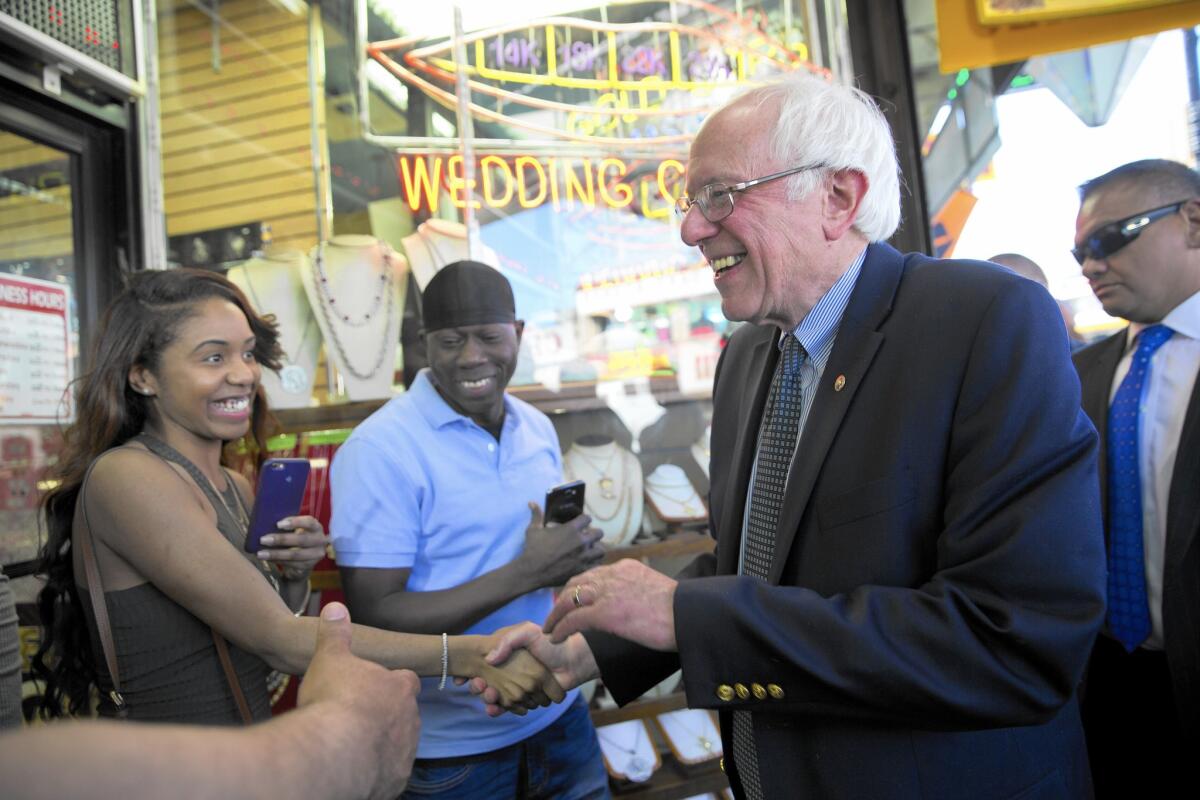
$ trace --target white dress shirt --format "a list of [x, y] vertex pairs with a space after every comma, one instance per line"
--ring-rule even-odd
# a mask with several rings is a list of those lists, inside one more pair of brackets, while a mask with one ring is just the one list
[[[1143, 647], [1158, 650], [1163, 648], [1162, 599], [1168, 501], [1172, 476], [1185, 416], [1200, 366], [1200, 291], [1173, 309], [1161, 322], [1175, 332], [1152, 357], [1140, 408], [1139, 463], [1141, 481], [1144, 555], [1148, 601], [1152, 631]], [[1128, 372], [1134, 349], [1135, 336], [1148, 325], [1133, 323], [1128, 330], [1125, 353], [1117, 366], [1109, 398], [1110, 405], [1119, 385]]]

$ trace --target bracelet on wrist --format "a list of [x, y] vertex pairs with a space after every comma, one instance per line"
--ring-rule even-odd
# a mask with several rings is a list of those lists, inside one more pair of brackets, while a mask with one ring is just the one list
[[294, 616], [299, 617], [303, 616], [306, 614], [312, 595], [312, 589], [311, 582], [308, 582], [303, 600], [299, 607], [293, 611]]
[[439, 692], [445, 689], [448, 675], [448, 634], [444, 632], [441, 635], [442, 640], [441, 677], [438, 687]]

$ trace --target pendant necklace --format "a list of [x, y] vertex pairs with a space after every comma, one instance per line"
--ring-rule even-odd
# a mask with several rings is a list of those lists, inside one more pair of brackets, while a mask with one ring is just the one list
[[640, 751], [638, 746], [645, 735], [645, 723], [637, 722], [636, 730], [630, 748], [615, 742], [611, 734], [606, 736], [603, 728], [597, 729], [596, 733], [601, 742], [605, 744], [610, 748], [628, 756], [622, 769], [617, 769], [631, 780], [638, 782], [645, 781], [652, 775], [654, 767], [653, 762], [647, 760]]
[[[630, 486], [622, 486], [619, 494], [601, 495], [607, 500], [618, 500], [613, 506], [611, 515], [605, 516], [597, 510], [590, 499], [586, 497], [583, 501], [583, 510], [597, 522], [611, 522], [619, 516], [621, 511], [625, 511], [625, 520], [620, 527], [622, 534], [629, 533], [624, 529], [629, 528], [629, 522], [634, 514], [634, 489]], [[585, 477], [578, 475], [569, 461], [563, 460], [563, 476], [567, 480], [588, 482]]]
[[653, 473], [645, 480], [645, 492], [661, 511], [666, 503], [673, 503], [677, 506], [681, 507], [686, 517], [695, 518], [703, 516], [703, 506], [697, 508], [691, 501], [699, 499], [690, 483], [662, 483], [662, 476], [655, 482]]
[[[333, 297], [327, 297], [323, 281], [325, 280], [321, 253], [320, 249], [314, 262], [314, 277], [321, 289], [318, 293], [318, 306], [340, 359], [342, 368], [358, 380], [371, 380], [379, 371], [391, 344], [391, 331], [394, 314], [394, 293], [391, 286], [391, 264], [390, 255], [385, 252], [383, 259], [385, 273], [382, 277], [383, 292], [387, 295], [384, 317], [384, 323], [379, 350], [371, 367], [367, 370], [360, 370], [352, 362], [346, 349], [338, 335], [337, 324], [340, 320], [354, 327], [347, 316], [339, 314], [333, 307]], [[366, 319], [374, 312], [368, 312]]]
[[619, 496], [615, 489], [615, 482], [609, 472], [619, 449], [615, 442], [610, 445], [611, 450], [603, 465], [599, 464], [585, 453], [585, 448], [577, 445], [572, 448], [573, 452], [577, 455], [599, 475], [598, 487], [603, 499], [615, 499]]
[[[310, 331], [314, 326], [315, 318], [311, 311], [306, 316], [305, 325], [301, 334], [299, 342], [294, 350], [290, 351], [280, 345], [282, 355], [285, 365], [279, 370], [278, 375], [282, 389], [289, 394], [301, 394], [308, 390], [309, 384], [308, 370], [296, 363], [294, 358], [288, 352], [294, 352], [297, 359], [303, 351]], [[260, 313], [264, 313], [264, 307], [259, 298], [250, 277], [250, 269], [243, 268], [244, 283], [249, 291], [253, 303]]]
[[[679, 727], [687, 736], [695, 740], [698, 745], [708, 754], [713, 753], [714, 748], [714, 744], [713, 740], [709, 738], [707, 728], [703, 733], [699, 733], [684, 723], [684, 720], [690, 711], [686, 711], [663, 715], [660, 719], [660, 723], [664, 720], [669, 724]], [[705, 720], [711, 722], [711, 718], [707, 717], [707, 712], [700, 712], [706, 714]]]

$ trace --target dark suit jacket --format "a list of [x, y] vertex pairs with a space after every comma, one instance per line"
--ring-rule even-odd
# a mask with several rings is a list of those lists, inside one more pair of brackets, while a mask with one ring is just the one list
[[[711, 517], [718, 542], [715, 557], [694, 564], [692, 573], [715, 576], [680, 582], [674, 603], [679, 659], [640, 650], [637, 658], [610, 637], [589, 635], [606, 684], [620, 702], [635, 696], [681, 662], [689, 706], [721, 710], [727, 770], [737, 788], [727, 711], [753, 710], [758, 762], [767, 798], [933, 798], [1082, 797], [1091, 795], [1086, 756], [1074, 693], [1104, 612], [1104, 567], [1096, 476], [1096, 433], [1080, 409], [1078, 387], [1057, 307], [1043, 289], [993, 265], [904, 256], [886, 245], [872, 245], [842, 321], [792, 468], [769, 582], [736, 575], [748, 480], [767, 391], [778, 354], [776, 329], [744, 325], [732, 338], [719, 364], [713, 397]], [[750, 689], [744, 699], [723, 689], [739, 683]]]
[[[1165, 647], [1176, 706], [1184, 732], [1194, 741], [1200, 740], [1200, 385], [1199, 381], [1192, 393], [1186, 412], [1168, 497], [1162, 609]], [[1104, 453], [1106, 424], [1111, 386], [1117, 366], [1125, 350], [1128, 330], [1124, 330], [1074, 355], [1074, 360], [1082, 385], [1084, 409], [1100, 431], [1101, 455], [1099, 466], [1101, 498], [1105, 498], [1107, 485]]]

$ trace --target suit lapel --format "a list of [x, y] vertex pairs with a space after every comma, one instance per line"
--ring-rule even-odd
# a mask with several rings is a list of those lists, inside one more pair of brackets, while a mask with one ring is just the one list
[[1183, 563], [1184, 556], [1200, 528], [1200, 503], [1198, 499], [1197, 484], [1200, 480], [1200, 376], [1198, 376], [1189, 403], [1179, 441], [1168, 499], [1164, 571]]
[[725, 504], [725, 512], [720, 522], [718, 546], [718, 574], [736, 574], [739, 559], [745, 506], [748, 494], [750, 476], [756, 454], [758, 434], [778, 354], [778, 330], [770, 334], [765, 333], [759, 341], [751, 347], [745, 370], [740, 374], [750, 392], [749, 406], [741, 416], [736, 443], [733, 451], [735, 455], [729, 485], [734, 494], [731, 502]]
[[[1106, 433], [1109, 401], [1114, 375], [1125, 349], [1128, 333], [1126, 328], [1077, 355], [1078, 370], [1081, 377], [1082, 405], [1085, 412], [1092, 420], [1099, 434], [1098, 472], [1099, 476], [1102, 514], [1107, 518], [1107, 452]], [[1107, 523], [1104, 531], [1107, 539]]]
[[[887, 244], [872, 244], [869, 249], [860, 274], [839, 327], [833, 350], [816, 390], [816, 395], [790, 469], [777, 531], [775, 551], [768, 582], [777, 585], [818, 476], [844, 417], [884, 337], [878, 330], [890, 311], [903, 271], [903, 256]], [[835, 383], [843, 384], [835, 390]]]

